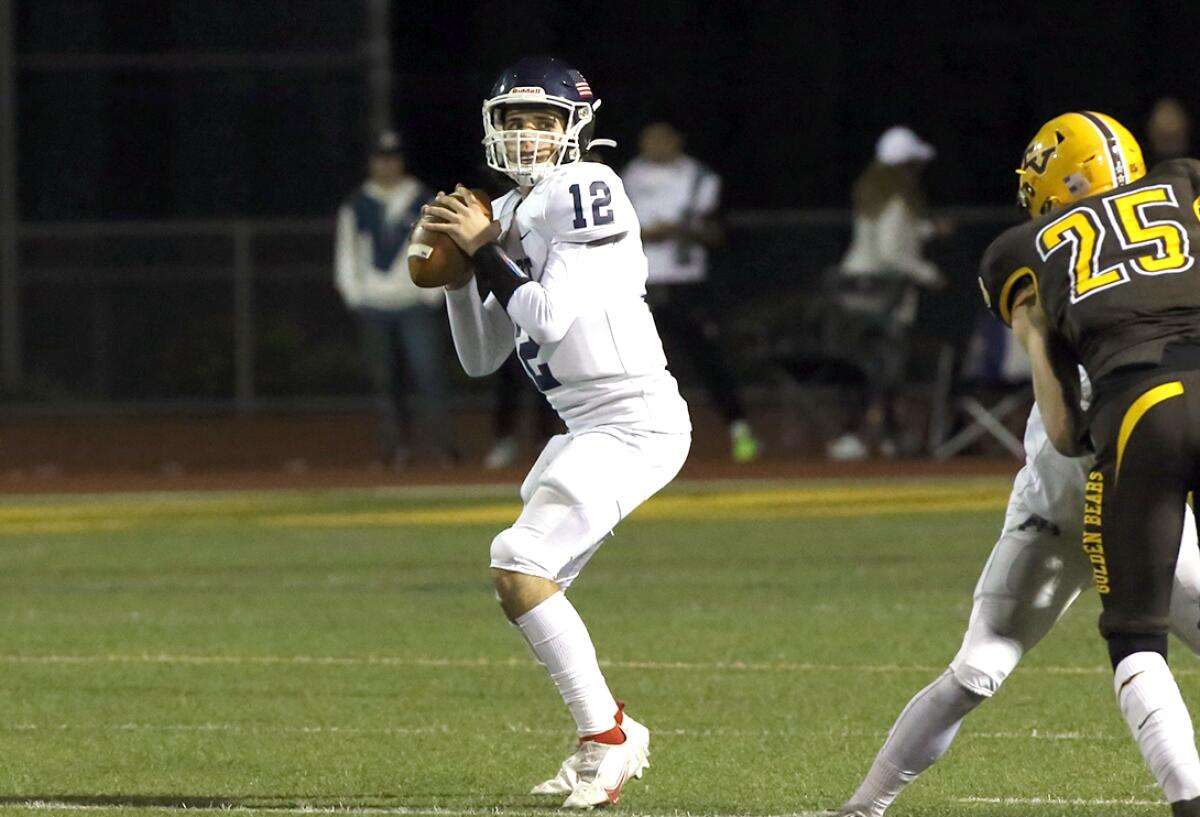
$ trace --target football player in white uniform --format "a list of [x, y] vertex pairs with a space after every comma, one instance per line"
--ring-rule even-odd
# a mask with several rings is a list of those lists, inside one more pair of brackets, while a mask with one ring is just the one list
[[[1028, 419], [1024, 439], [1026, 462], [1015, 478], [1001, 535], [984, 567], [975, 589], [973, 607], [961, 648], [946, 671], [913, 697], [898, 717], [863, 782], [837, 814], [847, 817], [882, 817], [900, 792], [948, 750], [963, 720], [978, 704], [993, 696], [1027, 651], [1037, 645], [1081, 592], [1093, 584], [1091, 564], [1081, 546], [1085, 482], [1093, 457], [1068, 458], [1058, 453], [1051, 444], [1036, 404]], [[1200, 654], [1200, 564], [1195, 521], [1188, 509], [1171, 598], [1171, 630], [1194, 652]], [[1080, 369], [1086, 397], [1088, 382]]]
[[580, 744], [554, 777], [535, 787], [532, 793], [565, 796], [565, 807], [588, 808], [617, 802], [622, 786], [648, 766], [649, 731], [626, 714], [610, 693], [584, 622], [563, 593], [616, 524], [677, 474], [690, 450], [691, 423], [644, 298], [647, 268], [637, 219], [619, 178], [608, 166], [581, 160], [591, 145], [598, 102], [583, 75], [552, 57], [521, 60], [502, 74], [482, 108], [487, 164], [515, 181], [516, 189], [493, 202], [493, 221], [472, 205], [470, 192], [460, 186], [454, 196], [440, 195], [427, 211], [441, 222], [426, 225], [449, 235], [471, 258], [475, 280], [447, 291], [449, 318], [460, 362], [469, 376], [489, 375], [513, 352], [567, 426], [568, 433], [551, 438], [520, 488], [524, 506], [515, 523], [492, 540], [490, 561], [500, 605], [544, 665], [576, 722]]

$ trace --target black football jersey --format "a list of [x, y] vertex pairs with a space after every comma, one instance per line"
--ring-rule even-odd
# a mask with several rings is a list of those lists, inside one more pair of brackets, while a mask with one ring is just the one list
[[1139, 181], [1079, 201], [1004, 232], [985, 252], [979, 278], [987, 306], [1006, 323], [1010, 323], [1013, 296], [1026, 282], [1035, 284], [1052, 328], [1068, 343], [1094, 382], [1121, 366], [1159, 364], [1167, 346], [1185, 339], [1200, 341], [1200, 228], [1200, 161], [1178, 158], [1161, 164]]

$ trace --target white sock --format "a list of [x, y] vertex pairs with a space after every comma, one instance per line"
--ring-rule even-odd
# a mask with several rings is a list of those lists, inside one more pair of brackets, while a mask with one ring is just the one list
[[1114, 677], [1114, 687], [1121, 712], [1147, 764], [1170, 803], [1200, 797], [1200, 762], [1195, 745], [1192, 720], [1165, 659], [1156, 652], [1139, 652], [1128, 656], [1118, 664]]
[[984, 698], [959, 684], [952, 671], [948, 670], [914, 696], [897, 719], [865, 778], [847, 804], [867, 809], [871, 817], [881, 817], [903, 789], [948, 750], [963, 720]]
[[617, 706], [599, 667], [594, 647], [584, 622], [563, 593], [558, 592], [518, 618], [515, 623], [527, 640], [540, 663], [545, 667], [576, 722], [578, 733], [581, 737], [605, 732], [615, 727]]

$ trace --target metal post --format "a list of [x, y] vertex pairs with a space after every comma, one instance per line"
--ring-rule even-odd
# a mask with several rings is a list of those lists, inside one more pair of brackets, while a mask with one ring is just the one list
[[391, 0], [364, 0], [364, 62], [368, 92], [368, 142], [379, 133], [392, 127], [391, 103], [393, 83], [391, 61]]
[[254, 282], [252, 248], [252, 227], [245, 221], [236, 221], [233, 230], [233, 274], [235, 405], [237, 411], [246, 412], [253, 408], [254, 394], [255, 332], [254, 327]]
[[14, 39], [15, 13], [12, 0], [0, 0], [0, 381], [7, 392], [16, 391], [22, 383], [18, 237], [17, 232], [19, 213], [16, 153], [16, 84], [14, 60]]

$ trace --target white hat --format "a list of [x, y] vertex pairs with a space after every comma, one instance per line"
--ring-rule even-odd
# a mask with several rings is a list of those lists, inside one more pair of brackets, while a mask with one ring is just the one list
[[931, 145], [923, 141], [907, 126], [893, 126], [884, 132], [877, 141], [875, 155], [878, 161], [886, 165], [896, 165], [914, 161], [928, 161], [936, 157], [936, 149]]

